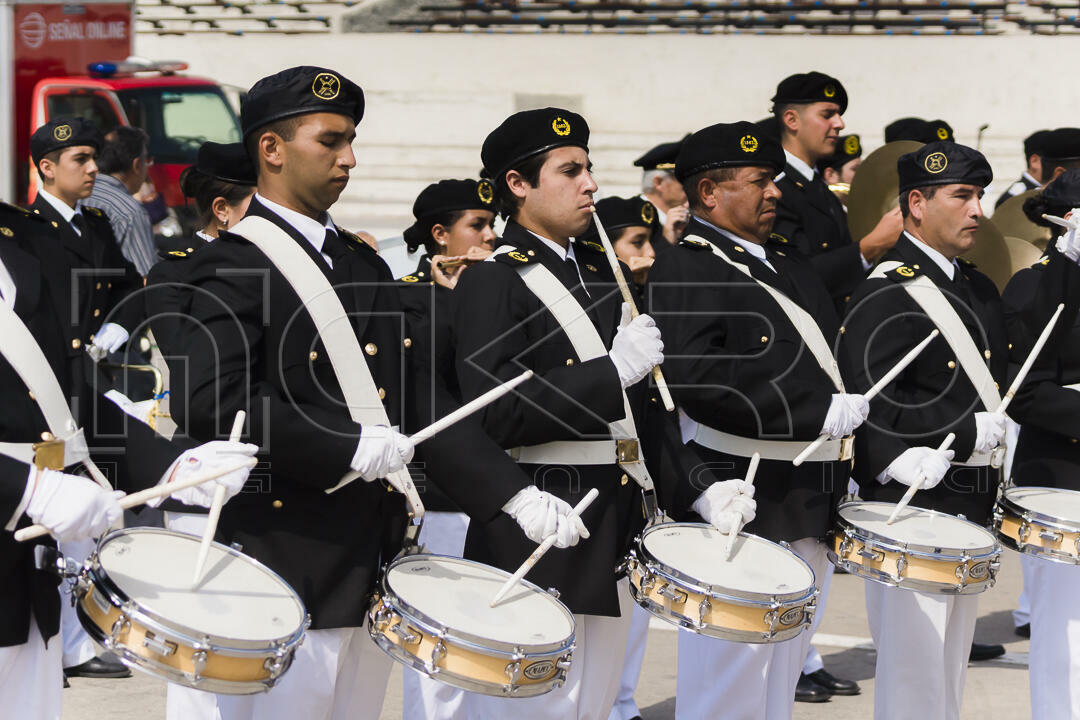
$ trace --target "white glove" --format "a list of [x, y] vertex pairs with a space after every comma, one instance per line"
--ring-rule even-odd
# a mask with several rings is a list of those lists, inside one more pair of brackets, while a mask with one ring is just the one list
[[950, 463], [955, 454], [951, 449], [943, 452], [933, 448], [921, 446], [908, 449], [890, 463], [884, 474], [886, 482], [890, 477], [905, 485], [910, 487], [920, 483], [920, 489], [930, 489], [936, 486], [943, 478], [950, 468]]
[[693, 502], [692, 509], [719, 531], [726, 534], [736, 527], [740, 528], [753, 521], [756, 516], [756, 502], [753, 498], [756, 487], [742, 479], [732, 479], [713, 483]]
[[[234, 466], [255, 455], [259, 447], [253, 444], [227, 441], [211, 441], [182, 453], [165, 474], [159, 484], [179, 481]], [[205, 483], [174, 492], [170, 497], [192, 506], [211, 507], [217, 486], [225, 487], [225, 497], [226, 501], [239, 493], [247, 479], [251, 468], [245, 465], [240, 469], [229, 472]], [[146, 503], [154, 508], [162, 503], [165, 498], [158, 498]]]
[[977, 412], [975, 416], [976, 426], [976, 438], [973, 450], [978, 453], [990, 452], [1000, 445], [1005, 435], [1007, 419], [1003, 413]]
[[1058, 251], [1070, 260], [1074, 262], [1080, 262], [1080, 208], [1074, 208], [1067, 219], [1069, 223], [1069, 229], [1058, 238], [1055, 244]]
[[647, 315], [641, 315], [631, 320], [631, 310], [629, 304], [623, 302], [621, 321], [613, 342], [609, 355], [618, 372], [622, 387], [626, 388], [639, 381], [651, 372], [652, 368], [663, 363], [663, 344], [660, 331], [651, 317]]
[[129, 333], [121, 326], [115, 323], [107, 322], [95, 333], [93, 341], [88, 350], [95, 362], [99, 361], [110, 353], [115, 352], [121, 348], [129, 339]]
[[589, 533], [580, 517], [567, 518], [573, 509], [567, 502], [534, 486], [528, 486], [514, 495], [501, 509], [515, 519], [528, 538], [539, 545], [550, 535], [556, 534], [555, 546], [562, 549], [576, 545], [581, 538], [588, 539]]
[[123, 511], [117, 500], [125, 494], [117, 491], [107, 491], [86, 478], [46, 469], [38, 473], [34, 490], [29, 501], [26, 512], [34, 522], [45, 526], [56, 539], [64, 542], [92, 538], [103, 534], [121, 518]]
[[865, 396], [859, 394], [845, 393], [834, 393], [822, 429], [822, 434], [826, 434], [835, 439], [850, 436], [854, 430], [866, 420], [869, 412], [869, 405]]
[[403, 468], [413, 458], [414, 446], [408, 437], [385, 426], [365, 425], [362, 429], [361, 436], [350, 465], [353, 470], [360, 473], [364, 480], [370, 482], [388, 476], [392, 473]]

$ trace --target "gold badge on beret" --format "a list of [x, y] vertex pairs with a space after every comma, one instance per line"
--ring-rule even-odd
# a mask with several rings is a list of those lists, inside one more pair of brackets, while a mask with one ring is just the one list
[[825, 97], [829, 98], [833, 98], [836, 94], [836, 90], [835, 86], [830, 84], [831, 85], [826, 85], [823, 91]]
[[948, 140], [948, 130], [944, 127], [938, 127], [936, 131], [937, 137], [941, 140]]
[[845, 140], [844, 147], [845, 153], [849, 155], [855, 155], [859, 152], [860, 148], [859, 138], [853, 134]]
[[315, 96], [325, 100], [331, 100], [336, 98], [340, 92], [341, 86], [340, 79], [332, 73], [324, 72], [316, 75], [312, 85], [312, 91]]
[[570, 123], [564, 118], [560, 116], [555, 118], [552, 123], [552, 128], [556, 135], [564, 137], [570, 134], [571, 130]]
[[653, 223], [656, 218], [656, 211], [654, 206], [649, 202], [645, 202], [641, 207], [641, 217], [643, 221], [650, 225]]
[[58, 141], [62, 142], [68, 140], [72, 134], [72, 129], [70, 125], [66, 124], [58, 125], [54, 130], [54, 138]]
[[491, 204], [494, 196], [494, 192], [492, 184], [487, 180], [482, 180], [478, 183], [477, 192], [479, 199], [485, 204]]
[[927, 171], [933, 174], [938, 174], [942, 172], [947, 168], [948, 162], [946, 155], [941, 152], [936, 152], [928, 155], [924, 162], [924, 166]]
[[740, 146], [743, 151], [747, 153], [754, 153], [758, 148], [758, 141], [753, 135], [744, 135], [740, 141]]

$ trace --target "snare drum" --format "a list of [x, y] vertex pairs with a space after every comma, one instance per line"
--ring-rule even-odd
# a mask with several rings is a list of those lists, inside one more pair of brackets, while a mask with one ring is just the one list
[[828, 556], [834, 564], [850, 573], [872, 581], [901, 588], [939, 594], [978, 594], [993, 586], [1000, 561], [1001, 550], [993, 535], [984, 528], [964, 519], [944, 513], [911, 507], [906, 507], [891, 526], [886, 522], [896, 505], [882, 502], [849, 502], [841, 505]]
[[753, 535], [740, 534], [730, 561], [722, 559], [727, 538], [710, 525], [697, 523], [661, 523], [646, 528], [637, 539], [626, 561], [631, 593], [635, 601], [652, 614], [666, 621], [699, 634], [745, 643], [781, 642], [795, 637], [810, 625], [816, 605], [815, 575], [810, 566], [788, 548]]
[[368, 630], [374, 641], [394, 659], [436, 680], [469, 691], [501, 697], [534, 697], [562, 686], [574, 651], [575, 621], [569, 610], [552, 595], [523, 580], [501, 603], [491, 609], [490, 602], [511, 574], [473, 561], [437, 555], [421, 554], [400, 557], [388, 566], [368, 612]]
[[78, 618], [92, 638], [119, 657], [125, 665], [188, 687], [223, 694], [251, 694], [269, 690], [287, 669], [310, 621], [299, 597], [276, 573], [234, 549], [214, 542], [207, 558], [204, 580], [194, 588], [190, 582], [201, 542], [199, 537], [151, 527], [113, 531], [102, 539], [80, 573], [76, 590]]
[[997, 502], [994, 512], [994, 526], [997, 536], [1005, 546], [1023, 553], [1065, 564], [1080, 564], [1080, 492], [1063, 489], [1032, 487], [1011, 487], [1006, 489]]

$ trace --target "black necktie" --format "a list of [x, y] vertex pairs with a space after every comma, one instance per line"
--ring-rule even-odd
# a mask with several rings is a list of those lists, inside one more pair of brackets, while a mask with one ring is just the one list
[[588, 310], [592, 304], [591, 298], [584, 286], [575, 260], [568, 257], [564, 260], [565, 271], [567, 278], [570, 283], [571, 291], [573, 295], [584, 308]]
[[335, 273], [345, 275], [344, 262], [344, 258], [348, 251], [344, 242], [337, 234], [327, 228], [324, 238], [322, 253], [329, 257], [333, 266], [332, 269]]
[[85, 234], [86, 228], [85, 220], [81, 213], [76, 212], [71, 219], [71, 224], [78, 232], [81, 235]]

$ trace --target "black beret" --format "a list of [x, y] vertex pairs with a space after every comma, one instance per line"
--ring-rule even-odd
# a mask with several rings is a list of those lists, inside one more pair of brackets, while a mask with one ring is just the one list
[[427, 186], [417, 197], [413, 205], [413, 215], [418, 220], [454, 211], [474, 209], [493, 210], [493, 188], [491, 182], [487, 180], [478, 181], [470, 179], [459, 180], [447, 179]]
[[74, 117], [72, 118], [58, 118], [43, 125], [33, 132], [30, 141], [31, 156], [35, 165], [47, 154], [56, 150], [76, 146], [90, 146], [99, 152], [102, 148], [103, 138], [96, 126], [90, 121], [82, 118]]
[[670, 171], [674, 169], [676, 160], [680, 149], [689, 134], [679, 141], [659, 144], [634, 161], [634, 165], [646, 171], [651, 170], [663, 170]]
[[803, 73], [792, 75], [781, 81], [772, 100], [774, 107], [786, 104], [800, 104], [820, 102], [833, 102], [839, 105], [841, 115], [847, 110], [848, 99], [846, 91], [841, 83], [837, 79], [822, 73], [814, 71], [807, 73]]
[[742, 121], [728, 124], [716, 124], [694, 133], [686, 139], [677, 159], [675, 175], [681, 181], [706, 170], [726, 167], [767, 166], [781, 171], [786, 163], [786, 156], [778, 139], [762, 132], [755, 123]]
[[[658, 223], [658, 216], [655, 206], [650, 202], [640, 197], [623, 198], [619, 197], [609, 197], [599, 200], [596, 204], [596, 212], [600, 221], [608, 232], [628, 227], [644, 227], [654, 231]], [[594, 220], [587, 231], [582, 235], [582, 239], [589, 239], [599, 234]]]
[[1064, 161], [1080, 159], [1080, 128], [1064, 127], [1048, 132], [1043, 141], [1042, 156], [1055, 160]]
[[1041, 192], [1025, 200], [1023, 210], [1026, 216], [1035, 224], [1060, 230], [1058, 226], [1053, 225], [1042, 217], [1043, 213], [1062, 217], [1072, 209], [1080, 206], [1080, 169], [1075, 168], [1066, 171], [1042, 188]]
[[245, 141], [251, 133], [279, 120], [304, 114], [328, 112], [345, 115], [353, 120], [354, 125], [359, 123], [363, 116], [365, 105], [363, 91], [359, 86], [335, 72], [321, 67], [297, 66], [260, 79], [252, 86], [241, 108], [241, 123]]
[[950, 125], [943, 120], [928, 121], [920, 118], [908, 117], [894, 121], [885, 127], [885, 143], [900, 141], [912, 141], [926, 143], [941, 141], [955, 141], [954, 134]]
[[1034, 154], [1043, 155], [1046, 142], [1052, 131], [1048, 130], [1040, 130], [1033, 133], [1023, 140], [1023, 145], [1025, 158], [1029, 157]]
[[492, 179], [499, 180], [519, 162], [536, 155], [562, 146], [578, 146], [588, 151], [589, 126], [581, 115], [565, 109], [549, 107], [548, 108], [518, 112], [509, 117], [486, 137], [481, 150], [482, 163]]
[[897, 161], [900, 193], [919, 187], [953, 184], [968, 184], [984, 187], [989, 184], [993, 176], [990, 165], [982, 153], [972, 148], [951, 141], [938, 141], [925, 145], [917, 151], [900, 156]]
[[826, 168], [832, 168], [838, 170], [844, 165], [862, 155], [862, 147], [859, 135], [854, 134], [839, 137], [834, 153], [830, 156], [819, 161], [818, 166], [819, 170]]
[[185, 195], [191, 197], [186, 179], [193, 172], [227, 183], [245, 186], [257, 185], [256, 170], [242, 143], [225, 144], [207, 141], [199, 149], [196, 164], [185, 169], [180, 175], [180, 188]]

